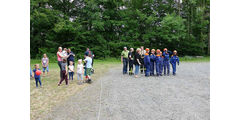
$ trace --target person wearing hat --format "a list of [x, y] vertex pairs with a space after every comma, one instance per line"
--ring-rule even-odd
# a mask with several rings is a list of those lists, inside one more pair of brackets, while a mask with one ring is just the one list
[[166, 75], [166, 71], [167, 71], [167, 75], [169, 75], [170, 70], [170, 66], [169, 59], [171, 53], [172, 55], [172, 52], [168, 50], [166, 49], [168, 48], [164, 48], [163, 56], [164, 58], [163, 62], [164, 66], [164, 75]]
[[127, 47], [124, 47], [124, 49], [121, 53], [121, 61], [123, 64], [123, 74], [127, 74], [128, 58], [128, 56], [129, 50], [128, 52]]
[[145, 72], [145, 76], [148, 77], [149, 77], [150, 73], [150, 59], [149, 52], [149, 48], [146, 48], [146, 52], [144, 56], [144, 67], [146, 68]]
[[150, 76], [154, 76], [154, 71], [155, 57], [155, 49], [153, 49], [151, 50], [150, 59]]
[[177, 55], [177, 51], [175, 50], [174, 49], [173, 54], [171, 57], [170, 62], [172, 66], [173, 71], [173, 75], [176, 75], [176, 64], [177, 62], [179, 66], [179, 59]]
[[157, 54], [155, 58], [156, 68], [156, 73], [158, 77], [159, 75], [162, 76], [163, 62], [162, 52], [158, 49], [157, 48], [157, 52], [156, 50]]
[[142, 75], [143, 73], [146, 69], [144, 66], [144, 56], [146, 52], [144, 49], [144, 45], [143, 47], [142, 45], [140, 51], [141, 49], [140, 53], [140, 57], [141, 55], [140, 60], [140, 64], [141, 62], [140, 69]]
[[134, 49], [132, 48], [130, 48], [130, 52], [128, 53], [129, 65], [129, 75], [133, 75], [133, 70], [134, 58], [133, 60], [134, 56], [134, 53], [133, 55]]

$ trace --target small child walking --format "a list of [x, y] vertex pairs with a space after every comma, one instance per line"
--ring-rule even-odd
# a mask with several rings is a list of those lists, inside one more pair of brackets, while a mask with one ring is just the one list
[[63, 63], [61, 65], [61, 71], [62, 69], [61, 74], [62, 74], [61, 79], [58, 84], [59, 87], [64, 79], [66, 83], [67, 86], [68, 84], [68, 80], [67, 75], [68, 74], [67, 71], [68, 66], [67, 68], [67, 63], [66, 59], [63, 59]]
[[[84, 67], [82, 63], [82, 59], [80, 59], [78, 60], [77, 71], [77, 77], [78, 81], [80, 81], [79, 83], [82, 84], [83, 82], [83, 81]], [[80, 80], [80, 79], [81, 79], [82, 80]]]
[[41, 82], [40, 75], [38, 75], [37, 76], [36, 71], [40, 70], [38, 71], [42, 71], [39, 69], [39, 64], [35, 64], [34, 67], [35, 65], [35, 69], [33, 69], [34, 75], [31, 76], [35, 78], [36, 86], [38, 89], [38, 82], [40, 84], [40, 88], [42, 86]]
[[68, 69], [69, 75], [69, 80], [71, 80], [72, 79], [73, 81], [74, 69], [73, 61], [70, 61], [70, 65], [68, 66], [69, 70]]
[[43, 72], [43, 76], [45, 76], [45, 72], [46, 70], [48, 75], [49, 69], [48, 64], [49, 66], [49, 60], [46, 54], [43, 54], [42, 62]]

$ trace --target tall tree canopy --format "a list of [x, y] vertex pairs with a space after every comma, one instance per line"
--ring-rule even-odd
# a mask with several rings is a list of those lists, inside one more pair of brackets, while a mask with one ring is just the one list
[[97, 58], [115, 57], [119, 57], [123, 47], [124, 46], [136, 48], [142, 46], [158, 49], [162, 49], [166, 47], [171, 50], [175, 49], [179, 51], [179, 55], [209, 55], [210, 48], [209, 35], [210, 23], [209, 19], [210, 5], [210, 0], [31, 0], [30, 26], [31, 58], [39, 58], [43, 53], [47, 53], [50, 56], [54, 56], [59, 46], [71, 48], [79, 58], [88, 46], [95, 54]]

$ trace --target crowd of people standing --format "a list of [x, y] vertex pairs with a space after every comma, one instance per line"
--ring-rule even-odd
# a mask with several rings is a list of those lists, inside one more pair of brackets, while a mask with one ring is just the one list
[[[173, 75], [176, 75], [176, 67], [177, 63], [179, 66], [179, 57], [177, 56], [177, 52], [175, 49], [173, 52], [168, 50], [169, 49], [165, 48], [164, 47], [163, 52], [159, 49], [155, 50], [155, 49], [150, 50], [149, 48], [146, 48], [145, 51], [143, 46], [140, 47], [142, 48], [137, 48], [135, 53], [134, 55], [134, 50], [132, 47], [128, 52], [127, 47], [122, 48], [124, 49], [121, 54], [121, 61], [123, 64], [123, 74], [135, 75], [137, 78], [140, 70], [141, 74], [145, 73], [146, 78], [147, 77], [152, 76], [157, 76], [168, 75], [169, 77], [170, 69], [170, 64], [172, 65], [172, 69]], [[135, 71], [133, 74], [133, 65], [135, 65]], [[128, 68], [129, 66], [129, 70]]]
[[[71, 50], [70, 48], [64, 48], [62, 51], [62, 47], [60, 47], [58, 48], [57, 57], [57, 63], [60, 69], [60, 79], [58, 83], [58, 85], [59, 87], [64, 80], [67, 86], [68, 85], [68, 81], [73, 79], [75, 71], [74, 66], [75, 68], [75, 55]], [[92, 82], [91, 78], [91, 74], [94, 72], [93, 67], [93, 62], [94, 54], [87, 47], [87, 49], [84, 54], [84, 58], [82, 59], [78, 59], [77, 66], [77, 78], [80, 84], [87, 82], [85, 83], [90, 83]], [[40, 75], [42, 73], [38, 74], [38, 71], [41, 71], [40, 67], [40, 65], [39, 64], [35, 64], [34, 67], [36, 68], [32, 69], [34, 70], [30, 69], [30, 76], [35, 78], [36, 86], [37, 87], [38, 87], [38, 82], [41, 87], [42, 85], [41, 79]], [[42, 63], [43, 75], [44, 76], [45, 76], [45, 72], [46, 70], [48, 75], [49, 71], [49, 59], [46, 54], [44, 54], [41, 63]], [[84, 81], [83, 77], [84, 75], [86, 79]]]

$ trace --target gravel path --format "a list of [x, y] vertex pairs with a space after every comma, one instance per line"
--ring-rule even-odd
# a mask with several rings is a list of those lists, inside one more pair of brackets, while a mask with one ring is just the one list
[[[186, 63], [182, 62], [179, 67], [177, 66], [177, 76], [150, 77], [146, 78], [142, 74], [140, 78], [134, 78], [133, 76], [123, 75], [121, 73], [122, 67], [113, 68], [103, 77], [95, 81], [90, 85], [70, 98], [62, 104], [52, 109], [54, 110], [43, 119], [56, 120], [210, 120], [210, 106], [209, 102], [210, 90], [210, 63]], [[101, 87], [101, 81], [102, 83], [102, 90]]]

